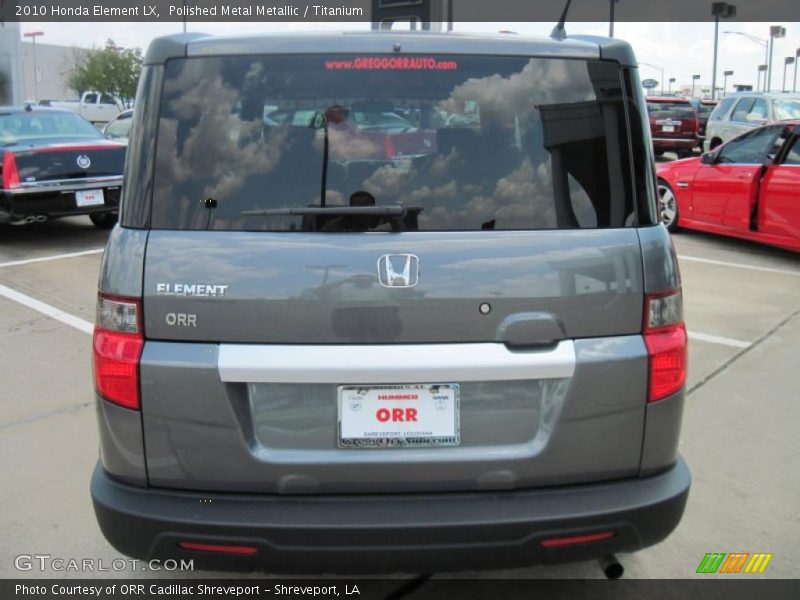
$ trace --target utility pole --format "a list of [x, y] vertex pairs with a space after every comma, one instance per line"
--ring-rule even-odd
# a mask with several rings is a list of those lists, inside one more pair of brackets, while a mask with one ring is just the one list
[[717, 68], [718, 58], [719, 26], [719, 22], [721, 18], [733, 18], [736, 14], [736, 6], [725, 2], [714, 2], [712, 5], [712, 15], [715, 19], [714, 42], [713, 59], [711, 100], [715, 99], [716, 95]]
[[610, 8], [609, 31], [609, 37], [612, 38], [614, 37], [615, 11], [615, 5], [620, 0], [610, 0]]
[[784, 92], [788, 91], [786, 88], [786, 78], [788, 65], [795, 63], [795, 57], [786, 57], [785, 59], [781, 91]]
[[770, 27], [769, 50], [769, 57], [767, 65], [767, 83], [765, 91], [769, 92], [772, 87], [772, 65], [774, 45], [774, 40], [777, 38], [783, 38], [786, 34], [786, 28], [778, 25]]
[[727, 94], [727, 81], [728, 77], [733, 75], [735, 71], [731, 70], [727, 70], [725, 71], [724, 72], [724, 83], [722, 92], [723, 92], [721, 97], [725, 97]]

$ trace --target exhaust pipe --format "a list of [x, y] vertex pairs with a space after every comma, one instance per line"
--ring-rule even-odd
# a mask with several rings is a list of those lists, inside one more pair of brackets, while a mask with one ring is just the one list
[[29, 225], [35, 223], [42, 223], [47, 221], [48, 217], [45, 215], [29, 215], [14, 221], [11, 221], [7, 224], [15, 226], [20, 226]]
[[46, 222], [48, 219], [49, 218], [45, 215], [36, 215], [35, 218], [35, 222], [40, 223]]
[[612, 580], [620, 579], [624, 572], [624, 567], [619, 562], [616, 556], [612, 554], [605, 556], [598, 561], [599, 565], [607, 579]]

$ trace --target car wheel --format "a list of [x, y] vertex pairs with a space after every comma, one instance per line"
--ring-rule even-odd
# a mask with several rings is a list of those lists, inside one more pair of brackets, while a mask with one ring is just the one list
[[658, 186], [659, 202], [658, 204], [661, 220], [670, 232], [674, 232], [678, 230], [678, 210], [677, 201], [674, 193], [670, 186], [663, 180], [658, 180]]
[[100, 229], [110, 229], [116, 224], [117, 220], [117, 215], [113, 213], [99, 213], [95, 214], [89, 214], [90, 219], [95, 226]]

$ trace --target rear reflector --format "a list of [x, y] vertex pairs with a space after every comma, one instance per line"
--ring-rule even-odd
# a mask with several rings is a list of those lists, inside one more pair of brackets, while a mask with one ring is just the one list
[[93, 367], [96, 391], [105, 399], [120, 406], [135, 410], [140, 410], [139, 381], [139, 365], [144, 342], [140, 320], [140, 303], [138, 299], [113, 296], [100, 293], [98, 297], [96, 322], [93, 339]]
[[253, 555], [257, 553], [258, 549], [252, 546], [234, 545], [222, 545], [182, 541], [178, 543], [178, 547], [187, 550], [205, 552], [211, 552], [236, 555]]
[[589, 543], [602, 541], [610, 539], [614, 537], [614, 532], [607, 531], [589, 534], [550, 538], [546, 539], [541, 542], [541, 546], [548, 548], [560, 547], [578, 545]]
[[680, 291], [672, 291], [667, 294], [651, 295], [646, 298], [644, 333], [644, 339], [649, 358], [649, 383], [648, 402], [660, 400], [679, 391], [685, 385], [687, 368], [687, 336], [682, 314], [682, 297]]
[[7, 190], [14, 189], [20, 187], [21, 183], [20, 177], [14, 153], [12, 152], [6, 152], [3, 158], [3, 171], [2, 175], [3, 179], [3, 188]]

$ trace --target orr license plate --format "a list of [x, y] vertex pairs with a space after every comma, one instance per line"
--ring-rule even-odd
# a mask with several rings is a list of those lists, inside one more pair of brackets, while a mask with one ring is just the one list
[[338, 387], [339, 448], [408, 448], [438, 446], [456, 446], [460, 443], [459, 424], [459, 384], [409, 384], [405, 385], [351, 385]]
[[102, 205], [104, 204], [104, 194], [102, 189], [95, 190], [81, 190], [75, 191], [75, 199], [77, 207], [82, 207]]

